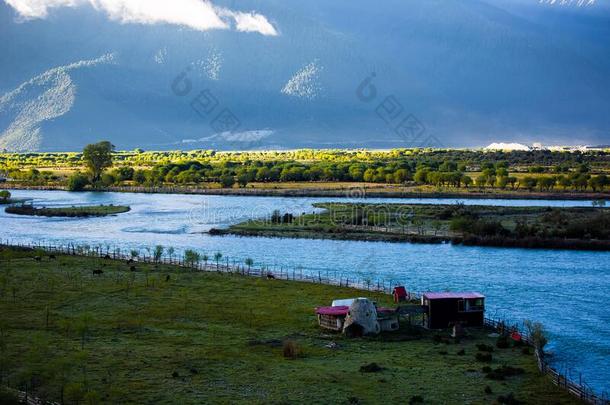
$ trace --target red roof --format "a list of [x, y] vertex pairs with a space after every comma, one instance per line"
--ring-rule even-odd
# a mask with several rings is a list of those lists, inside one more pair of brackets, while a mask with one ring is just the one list
[[[336, 306], [334, 307], [320, 307], [316, 308], [316, 314], [323, 315], [342, 316], [346, 316], [349, 310], [349, 306]], [[378, 307], [376, 312], [396, 312], [396, 309], [392, 308]]]
[[316, 314], [324, 315], [328, 315], [341, 316], [341, 315], [346, 316], [349, 310], [349, 306], [336, 306], [334, 307], [322, 307], [316, 308]]
[[433, 300], [436, 299], [469, 299], [486, 298], [482, 294], [475, 292], [427, 292], [423, 294], [424, 298]]
[[394, 288], [394, 293], [398, 295], [400, 297], [405, 297], [407, 296], [407, 292], [404, 286], [398, 286]]

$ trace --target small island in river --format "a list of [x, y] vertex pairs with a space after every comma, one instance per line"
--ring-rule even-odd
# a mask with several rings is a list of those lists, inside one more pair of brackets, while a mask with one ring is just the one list
[[486, 246], [596, 250], [610, 250], [610, 210], [600, 207], [577, 207], [567, 208], [545, 207], [508, 207], [454, 204], [450, 205], [408, 204], [317, 203], [313, 206], [325, 210], [295, 217], [289, 213], [274, 212], [270, 218], [248, 221], [234, 225], [226, 229], [211, 229], [210, 234], [231, 234], [247, 236], [261, 236], [397, 242], [428, 243], [447, 243]]
[[88, 206], [53, 207], [41, 207], [39, 208], [29, 204], [18, 205], [10, 206], [5, 209], [6, 213], [21, 215], [55, 217], [95, 217], [111, 215], [127, 212], [131, 209], [129, 206], [102, 205]]

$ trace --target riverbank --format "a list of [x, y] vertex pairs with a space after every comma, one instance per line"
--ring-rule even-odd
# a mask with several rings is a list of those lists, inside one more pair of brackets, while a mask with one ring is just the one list
[[24, 204], [22, 205], [16, 205], [5, 208], [5, 212], [10, 214], [34, 216], [57, 217], [96, 217], [120, 214], [130, 211], [130, 206], [101, 205], [93, 206], [52, 207], [35, 207], [29, 204]]
[[[472, 199], [501, 199], [510, 200], [519, 199], [572, 200], [576, 201], [589, 200], [610, 200], [610, 193], [604, 192], [586, 192], [564, 191], [544, 192], [534, 191], [530, 192], [513, 190], [480, 189], [476, 188], [455, 190], [439, 191], [435, 188], [421, 187], [378, 186], [362, 185], [355, 183], [342, 187], [338, 185], [333, 188], [329, 185], [323, 188], [316, 188], [316, 183], [306, 183], [306, 187], [291, 183], [278, 183], [273, 185], [268, 184], [266, 188], [206, 188], [185, 186], [181, 187], [152, 187], [140, 186], [104, 187], [84, 191], [165, 194], [189, 194], [212, 195], [247, 196], [292, 197], [332, 197], [365, 198], [433, 198]], [[8, 190], [52, 190], [67, 191], [67, 187], [60, 185], [51, 185], [39, 186], [12, 184], [6, 184]]]
[[289, 214], [276, 213], [271, 218], [251, 220], [230, 226], [226, 229], [210, 229], [210, 235], [227, 235], [281, 237], [417, 243], [447, 243], [482, 246], [610, 251], [610, 235], [607, 227], [610, 222], [610, 210], [601, 208], [570, 208], [473, 206], [454, 205], [321, 203], [317, 203], [314, 207], [325, 209], [320, 213], [307, 214], [295, 217]]
[[[317, 326], [313, 308], [338, 297], [367, 296], [384, 305], [392, 305], [388, 295], [320, 284], [295, 282], [212, 272], [194, 272], [176, 266], [136, 263], [134, 272], [125, 261], [57, 255], [53, 258], [38, 251], [2, 248], [2, 277], [8, 282], [2, 289], [0, 308], [3, 314], [4, 376], [11, 384], [25, 386], [38, 397], [58, 401], [81, 402], [87, 397], [102, 402], [148, 403], [153, 402], [208, 403], [296, 402], [301, 403], [376, 403], [381, 398], [402, 403], [420, 398], [426, 403], [491, 403], [509, 395], [527, 403], [548, 403], [571, 404], [577, 402], [539, 373], [532, 353], [526, 354], [521, 347], [495, 348], [496, 339], [488, 337], [489, 331], [470, 329], [468, 338], [455, 342], [428, 331], [402, 326], [398, 333], [370, 339], [351, 340], [321, 331]], [[490, 362], [481, 362], [477, 345], [494, 346]], [[520, 371], [498, 379], [489, 377], [491, 370], [505, 370], [504, 365]], [[283, 356], [285, 345], [298, 349]], [[376, 362], [379, 368], [362, 368]]]

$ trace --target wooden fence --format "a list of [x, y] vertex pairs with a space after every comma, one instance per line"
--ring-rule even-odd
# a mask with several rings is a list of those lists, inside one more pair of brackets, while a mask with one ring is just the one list
[[186, 261], [183, 256], [177, 255], [168, 256], [166, 250], [162, 257], [155, 259], [152, 248], [133, 257], [127, 249], [112, 248], [105, 246], [69, 245], [57, 245], [45, 243], [20, 243], [7, 240], [0, 241], [0, 245], [29, 249], [38, 249], [49, 253], [71, 255], [119, 260], [131, 260], [136, 263], [141, 263], [171, 265], [198, 271], [209, 271], [241, 274], [246, 276], [259, 277], [324, 284], [390, 294], [396, 285], [402, 285], [401, 281], [396, 279], [369, 278], [328, 271], [315, 271], [298, 268], [288, 268], [264, 265], [254, 266], [248, 266], [244, 264], [244, 260], [238, 261], [224, 256], [218, 262], [211, 257], [208, 262], [196, 261]]
[[589, 404], [598, 405], [610, 405], [610, 399], [605, 392], [598, 396], [583, 380], [580, 375], [578, 383], [570, 378], [567, 374], [563, 374], [548, 364], [543, 351], [538, 350], [534, 341], [527, 331], [515, 325], [511, 325], [504, 321], [485, 318], [484, 325], [501, 334], [508, 334], [516, 331], [521, 336], [521, 340], [527, 345], [533, 347], [538, 366], [540, 372], [549, 376], [553, 384], [565, 390], [572, 395]]
[[[104, 259], [125, 260], [132, 260], [137, 263], [161, 264], [177, 266], [197, 271], [204, 271], [223, 272], [255, 277], [261, 277], [324, 284], [358, 289], [367, 291], [391, 294], [395, 285], [403, 285], [397, 280], [387, 280], [381, 279], [373, 280], [354, 277], [333, 276], [328, 272], [324, 275], [320, 272], [309, 271], [301, 269], [279, 269], [266, 266], [255, 267], [236, 264], [230, 264], [229, 258], [225, 258], [224, 263], [216, 262], [211, 263], [191, 262], [186, 261], [181, 257], [170, 257], [164, 256], [156, 259], [152, 254], [134, 257], [123, 253], [121, 249], [97, 246], [93, 247], [73, 245], [55, 245], [42, 243], [34, 244], [11, 243], [10, 241], [0, 241], [2, 245], [20, 248], [33, 249], [39, 249], [52, 254], [74, 255]], [[486, 327], [503, 334], [518, 332], [523, 342], [534, 348], [535, 356], [541, 373], [549, 375], [553, 383], [586, 403], [594, 405], [610, 405], [610, 399], [605, 392], [599, 396], [579, 378], [579, 382], [575, 382], [566, 374], [562, 374], [547, 363], [543, 353], [536, 349], [535, 344], [528, 332], [516, 325], [512, 325], [505, 321], [485, 318], [484, 323]], [[409, 292], [409, 298], [418, 299], [422, 294], [415, 292]]]

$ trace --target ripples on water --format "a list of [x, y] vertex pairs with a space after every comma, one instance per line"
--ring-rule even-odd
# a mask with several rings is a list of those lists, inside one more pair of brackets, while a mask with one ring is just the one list
[[[219, 251], [225, 256], [242, 262], [247, 257], [253, 258], [256, 263], [293, 269], [297, 267], [326, 274], [402, 280], [409, 290], [478, 290], [487, 296], [488, 314], [520, 321], [530, 319], [541, 321], [550, 332], [552, 340], [549, 348], [554, 354], [555, 366], [582, 372], [584, 379], [598, 391], [610, 389], [610, 252], [597, 252], [453, 246], [449, 244], [437, 245], [294, 239], [236, 237], [213, 237], [203, 233], [211, 228], [269, 215], [276, 209], [297, 214], [313, 212], [312, 202], [341, 200], [337, 198], [292, 198], [100, 193], [71, 193], [56, 191], [14, 191], [14, 197], [34, 197], [36, 205], [59, 205], [108, 204], [132, 206], [130, 212], [114, 217], [80, 219], [15, 216], [0, 212], [1, 239], [24, 242], [75, 243], [79, 244], [119, 246], [124, 249], [151, 247], [158, 244], [174, 247], [177, 252], [191, 248], [210, 254]], [[560, 206], [591, 206], [588, 201], [465, 200], [466, 204], [517, 206], [539, 205]], [[365, 202], [454, 203], [455, 199], [377, 199]]]

